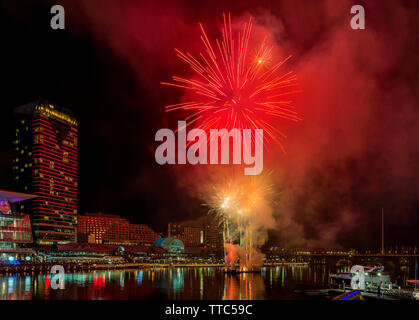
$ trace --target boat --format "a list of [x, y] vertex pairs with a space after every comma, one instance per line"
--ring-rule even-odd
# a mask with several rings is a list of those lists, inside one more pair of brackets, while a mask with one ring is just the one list
[[419, 275], [419, 271], [417, 262], [417, 258], [416, 257], [415, 264], [415, 279], [413, 280], [407, 280], [406, 282], [408, 286], [412, 286], [414, 287], [414, 291], [412, 293], [413, 297], [415, 300], [419, 300], [419, 291], [417, 291], [417, 286], [419, 285], [419, 281], [418, 279]]
[[[380, 266], [371, 267], [369, 266], [363, 266], [364, 272], [364, 283], [365, 291], [376, 291], [380, 287], [391, 288], [395, 285], [391, 282], [390, 275], [384, 271], [384, 267], [380, 265]], [[348, 272], [341, 272], [343, 273], [329, 274], [329, 285], [333, 288], [352, 288], [352, 280], [356, 273]], [[364, 287], [357, 282], [360, 287]]]
[[419, 280], [406, 280], [406, 283], [408, 287], [417, 287], [419, 284]]

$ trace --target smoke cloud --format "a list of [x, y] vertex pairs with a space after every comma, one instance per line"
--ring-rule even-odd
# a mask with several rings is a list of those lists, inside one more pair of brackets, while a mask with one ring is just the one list
[[[182, 99], [180, 93], [160, 86], [159, 82], [168, 79], [170, 74], [185, 72], [185, 66], [177, 60], [173, 51], [175, 47], [192, 51], [200, 49], [198, 21], [208, 25], [211, 36], [217, 33], [222, 12], [231, 11], [233, 21], [241, 22], [251, 15], [255, 18], [254, 36], [267, 35], [277, 57], [294, 54], [289, 66], [297, 75], [303, 92], [295, 103], [304, 120], [300, 123], [284, 127], [288, 137], [285, 143], [286, 155], [274, 146], [265, 152], [265, 170], [273, 170], [277, 206], [267, 205], [264, 209], [277, 231], [272, 233], [279, 243], [288, 246], [313, 246], [324, 247], [340, 245], [358, 247], [379, 246], [379, 219], [382, 206], [385, 210], [387, 231], [392, 240], [402, 243], [412, 242], [405, 231], [419, 227], [419, 219], [416, 214], [419, 204], [419, 160], [418, 66], [418, 36], [414, 33], [418, 28], [416, 1], [382, 1], [363, 3], [366, 13], [366, 30], [351, 30], [350, 23], [352, 1], [292, 1], [253, 2], [249, 1], [213, 2], [203, 5], [165, 1], [124, 2], [78, 1], [65, 4], [73, 11], [69, 19], [75, 34], [91, 33], [98, 43], [132, 67], [138, 86], [147, 89], [150, 101], [162, 108], [148, 111], [154, 128], [174, 127], [178, 118], [163, 113], [163, 106]], [[192, 199], [200, 199], [199, 187], [210, 178], [218, 177], [217, 168], [182, 166], [172, 168], [181, 191], [188, 187]], [[155, 145], [150, 140], [150, 153], [154, 154]], [[134, 175], [131, 187], [141, 177]], [[260, 244], [268, 237], [262, 234]]]

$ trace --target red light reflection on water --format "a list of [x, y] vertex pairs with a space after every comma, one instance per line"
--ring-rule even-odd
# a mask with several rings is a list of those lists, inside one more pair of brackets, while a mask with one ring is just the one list
[[106, 282], [105, 275], [101, 275], [103, 276], [95, 276], [94, 279], [93, 284], [95, 288], [100, 288], [105, 287]]
[[45, 289], [44, 294], [47, 296], [49, 292], [50, 288], [50, 279], [47, 275], [45, 278]]

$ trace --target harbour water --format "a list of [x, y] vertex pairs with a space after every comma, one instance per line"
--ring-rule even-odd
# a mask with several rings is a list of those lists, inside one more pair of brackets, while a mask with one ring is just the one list
[[[64, 289], [53, 289], [51, 275], [12, 275], [0, 277], [0, 299], [4, 300], [57, 299], [97, 300], [118, 299], [211, 299], [215, 300], [222, 299], [272, 299], [276, 300], [305, 299], [315, 299], [315, 297], [302, 295], [299, 290], [319, 289], [328, 287], [328, 272], [336, 272], [336, 266], [325, 264], [311, 264], [309, 265], [284, 265], [273, 267], [265, 267], [258, 273], [225, 274], [221, 268], [211, 267], [176, 267], [118, 270], [69, 273], [65, 274]], [[392, 278], [398, 278], [404, 281], [408, 278], [409, 268], [397, 268], [392, 271]]]

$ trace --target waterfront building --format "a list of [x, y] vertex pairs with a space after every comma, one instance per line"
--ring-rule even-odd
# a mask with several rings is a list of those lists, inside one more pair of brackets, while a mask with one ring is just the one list
[[35, 196], [30, 194], [26, 194], [8, 191], [0, 190], [0, 261], [11, 262], [18, 261], [27, 257], [32, 251], [23, 247], [26, 244], [33, 242], [32, 232], [29, 214], [16, 211], [16, 207], [19, 207], [19, 203], [26, 200], [35, 198]]
[[78, 217], [78, 234], [83, 238], [88, 239], [88, 243], [94, 243], [98, 244], [105, 243], [122, 243], [145, 244], [152, 244], [158, 237], [157, 233], [147, 226], [142, 224], [130, 224], [128, 220], [117, 215], [106, 214], [100, 213], [87, 213]]
[[181, 240], [184, 244], [185, 248], [185, 253], [205, 255], [213, 254], [214, 255], [222, 254], [223, 250], [222, 231], [219, 226], [218, 221], [219, 220], [210, 215], [202, 217], [195, 220], [168, 224], [168, 236]]
[[162, 237], [155, 240], [154, 245], [155, 247], [159, 247], [162, 248], [170, 254], [180, 254], [184, 252], [184, 245], [182, 241], [181, 240], [170, 237]]
[[149, 244], [153, 243], [158, 237], [158, 234], [148, 226], [144, 224], [129, 224], [129, 240], [132, 242], [136, 242], [140, 243]]
[[222, 229], [220, 228], [218, 219], [215, 216], [207, 215], [204, 220], [203, 235], [204, 247], [206, 254], [212, 254], [217, 255], [224, 252], [223, 243], [223, 236]]
[[198, 247], [202, 246], [204, 241], [203, 232], [202, 228], [198, 227], [190, 226], [185, 226], [181, 224], [169, 223], [168, 226], [168, 236], [173, 237], [180, 240], [184, 243], [185, 247]]
[[41, 245], [50, 245], [54, 243], [64, 244], [76, 242], [76, 234], [78, 199], [78, 133], [77, 122], [72, 112], [65, 108], [42, 101], [38, 101], [15, 108], [15, 131], [13, 141], [15, 156], [13, 163], [14, 181], [19, 191], [33, 194], [38, 197], [26, 204], [22, 204], [19, 209], [30, 214], [32, 222], [33, 232], [37, 243]]

